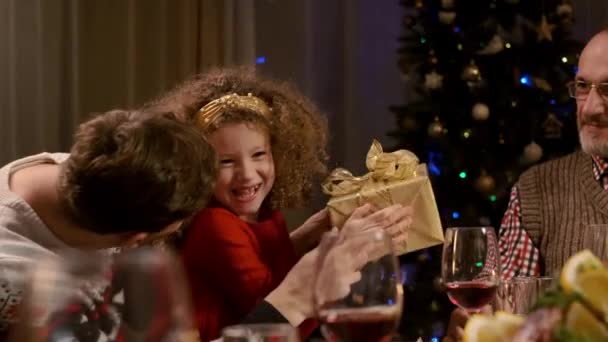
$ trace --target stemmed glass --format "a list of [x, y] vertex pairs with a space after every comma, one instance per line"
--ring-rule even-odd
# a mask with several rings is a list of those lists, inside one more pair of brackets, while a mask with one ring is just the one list
[[396, 329], [402, 312], [403, 294], [398, 263], [389, 237], [383, 230], [371, 230], [352, 235], [346, 238], [328, 234], [323, 237], [319, 250], [319, 267], [314, 289], [315, 304], [318, 316], [322, 324], [322, 333], [329, 342], [340, 342], [353, 341], [372, 342], [389, 341]]
[[123, 341], [128, 342], [167, 341], [198, 341], [198, 333], [192, 324], [190, 302], [179, 264], [168, 252], [148, 247], [142, 247], [111, 256], [104, 253], [70, 252], [59, 257], [43, 260], [33, 268], [24, 301], [21, 326], [16, 327], [12, 341]]
[[480, 311], [482, 307], [490, 303], [494, 297], [500, 280], [500, 258], [496, 236], [493, 227], [453, 227], [446, 230], [442, 259], [442, 278], [446, 288], [448, 296], [451, 302], [470, 313], [475, 313]]

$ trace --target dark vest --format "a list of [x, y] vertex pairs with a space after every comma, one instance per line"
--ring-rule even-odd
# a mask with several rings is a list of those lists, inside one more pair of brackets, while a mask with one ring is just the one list
[[579, 151], [556, 160], [551, 161], [532, 167], [521, 175], [518, 184], [521, 204], [522, 224], [540, 253], [540, 261], [541, 273], [550, 276], [556, 276], [566, 260], [572, 255], [584, 248], [589, 248], [584, 242], [588, 232], [586, 226], [592, 224], [608, 224], [608, 193], [593, 176], [593, 159], [588, 155]]

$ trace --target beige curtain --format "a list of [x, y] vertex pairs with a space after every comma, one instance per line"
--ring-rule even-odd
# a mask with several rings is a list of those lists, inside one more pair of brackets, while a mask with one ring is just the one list
[[133, 107], [169, 88], [189, 75], [215, 65], [253, 63], [255, 54], [254, 0], [0, 0], [0, 163], [41, 151], [66, 151], [70, 146], [73, 132], [77, 125], [91, 113], [118, 107]]

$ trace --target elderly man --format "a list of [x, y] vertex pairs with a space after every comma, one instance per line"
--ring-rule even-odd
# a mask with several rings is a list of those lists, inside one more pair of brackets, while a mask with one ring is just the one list
[[[608, 29], [596, 34], [587, 44], [580, 55], [577, 78], [568, 85], [570, 96], [576, 99], [579, 138], [582, 149], [559, 159], [537, 165], [524, 172], [512, 190], [509, 204], [500, 228], [500, 249], [503, 278], [508, 279], [518, 276], [554, 275], [571, 255], [585, 247], [585, 238], [592, 224], [608, 224], [608, 180], [608, 146], [608, 58]], [[445, 342], [457, 341], [462, 338], [463, 327], [469, 317], [462, 309], [456, 309], [452, 314]]]

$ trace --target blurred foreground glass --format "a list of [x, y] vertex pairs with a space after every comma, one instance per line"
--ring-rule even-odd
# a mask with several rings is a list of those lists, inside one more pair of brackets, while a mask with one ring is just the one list
[[604, 224], [590, 224], [583, 227], [583, 248], [588, 249], [602, 261], [608, 260], [607, 240], [608, 238], [608, 225]]
[[79, 341], [83, 342], [104, 341], [146, 342], [150, 341], [198, 341], [198, 333], [192, 324], [189, 298], [179, 265], [169, 253], [152, 248], [143, 247], [126, 251], [111, 257], [106, 254], [72, 252], [64, 257], [45, 260], [34, 266], [24, 303], [24, 313], [21, 326], [17, 327], [14, 341]]
[[236, 325], [225, 328], [222, 332], [222, 341], [225, 342], [298, 342], [300, 341], [297, 330], [288, 324], [253, 324], [249, 325]]
[[516, 314], [524, 314], [528, 313], [531, 307], [535, 304], [538, 297], [538, 283], [536, 277], [518, 277], [511, 279], [502, 281], [498, 287], [494, 303], [494, 311], [504, 311]]
[[555, 289], [557, 285], [555, 282], [555, 278], [543, 276], [544, 277], [538, 277], [536, 278], [537, 284], [537, 288], [538, 296], [541, 296], [547, 291]]
[[397, 258], [394, 253], [390, 237], [382, 230], [371, 230], [349, 236], [343, 241], [335, 234], [329, 233], [324, 236], [319, 247], [319, 267], [314, 289], [315, 305], [318, 316], [322, 324], [322, 333], [329, 342], [348, 342], [352, 341], [371, 342], [389, 341], [396, 330], [402, 312], [403, 294]]
[[451, 227], [446, 230], [442, 259], [442, 280], [445, 285], [450, 301], [470, 313], [478, 312], [493, 300], [500, 280], [500, 258], [496, 236], [493, 227]]

